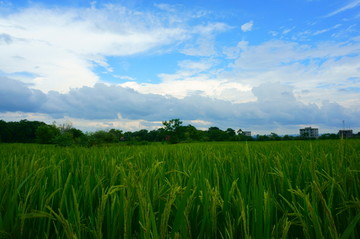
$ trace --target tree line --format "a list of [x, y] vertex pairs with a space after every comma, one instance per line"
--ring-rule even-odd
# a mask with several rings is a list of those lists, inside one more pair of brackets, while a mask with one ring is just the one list
[[[211, 127], [206, 130], [199, 130], [190, 124], [185, 126], [180, 119], [172, 119], [168, 121], [163, 121], [163, 127], [153, 130], [148, 130], [144, 129], [132, 132], [124, 132], [118, 129], [100, 130], [93, 132], [84, 132], [73, 127], [71, 123], [67, 123], [59, 125], [54, 124], [48, 124], [38, 121], [34, 121], [22, 120], [18, 122], [6, 122], [0, 119], [0, 142], [5, 143], [27, 143], [54, 144], [62, 146], [80, 145], [85, 146], [92, 146], [101, 144], [125, 142], [127, 144], [145, 144], [149, 142], [165, 142], [173, 144], [183, 142], [227, 141], [247, 141], [256, 140], [260, 141], [279, 140], [288, 140], [305, 139], [298, 136], [280, 136], [274, 133], [267, 135], [256, 135], [255, 137], [247, 136], [241, 129], [237, 130], [230, 128], [223, 130], [215, 126]], [[340, 137], [335, 134], [326, 134], [319, 137], [322, 139], [336, 139]]]

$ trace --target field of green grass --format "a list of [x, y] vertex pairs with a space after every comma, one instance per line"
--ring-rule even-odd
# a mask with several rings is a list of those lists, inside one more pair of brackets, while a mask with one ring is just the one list
[[202, 143], [167, 145], [160, 144], [137, 146], [115, 145], [89, 148], [73, 147], [63, 148], [49, 145], [13, 144], [0, 144], [0, 238], [275, 238], [360, 238], [360, 140], [334, 140], [330, 141], [305, 141]]

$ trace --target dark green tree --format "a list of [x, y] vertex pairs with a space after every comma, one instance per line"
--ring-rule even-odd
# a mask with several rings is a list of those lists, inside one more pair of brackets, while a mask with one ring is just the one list
[[191, 125], [187, 125], [189, 126], [184, 126], [184, 130], [185, 132], [184, 134], [185, 140], [190, 141], [201, 141], [202, 139], [202, 132], [198, 130], [193, 126]]
[[228, 134], [224, 131], [223, 131], [217, 127], [210, 127], [207, 132], [208, 132], [208, 136], [210, 141], [223, 141], [227, 140], [228, 136]]
[[43, 144], [47, 144], [54, 143], [54, 139], [58, 136], [60, 135], [60, 130], [54, 125], [42, 125], [38, 127], [36, 131], [36, 141], [39, 143]]
[[133, 132], [132, 136], [136, 139], [134, 140], [141, 141], [149, 141], [149, 131], [145, 129], [140, 130], [135, 132]]
[[269, 139], [272, 140], [281, 140], [281, 138], [278, 134], [271, 132], [270, 136], [269, 134]]
[[227, 130], [225, 131], [227, 135], [227, 140], [234, 141], [236, 140], [236, 134], [235, 130], [231, 128], [227, 128]]
[[181, 119], [170, 119], [172, 120], [162, 122], [165, 127], [166, 136], [166, 140], [171, 143], [177, 143], [185, 139], [185, 129], [182, 125], [182, 121], [179, 120]]
[[0, 142], [11, 142], [9, 141], [11, 137], [11, 132], [9, 128], [8, 123], [2, 120], [0, 120]]
[[59, 146], [65, 147], [74, 145], [75, 142], [73, 137], [71, 133], [67, 132], [63, 132], [65, 133], [60, 133], [59, 135], [55, 137], [53, 141], [54, 143], [55, 144]]
[[319, 139], [338, 139], [340, 138], [338, 134], [334, 134], [328, 133], [326, 134], [321, 134], [323, 135], [319, 136]]
[[113, 137], [113, 141], [116, 142], [120, 142], [123, 136], [123, 134], [122, 130], [114, 129], [110, 129], [108, 133], [112, 135]]
[[110, 133], [103, 130], [99, 130], [91, 134], [90, 136], [92, 144], [96, 145], [106, 143], [112, 143], [116, 140], [114, 135]]
[[165, 126], [165, 130], [168, 132], [173, 132], [177, 130], [182, 124], [183, 122], [178, 119], [172, 119], [168, 121], [164, 121], [161, 123]]

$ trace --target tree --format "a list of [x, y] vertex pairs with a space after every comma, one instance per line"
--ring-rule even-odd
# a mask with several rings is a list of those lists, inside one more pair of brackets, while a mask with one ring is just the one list
[[258, 135], [260, 134], [256, 135], [256, 140], [259, 141], [265, 141], [270, 140], [270, 137], [266, 135]]
[[322, 134], [319, 138], [320, 139], [339, 139], [339, 135], [335, 134], [327, 133], [326, 134]]
[[269, 135], [270, 140], [281, 140], [281, 137], [275, 133], [271, 132], [270, 137]]
[[235, 130], [231, 128], [228, 128], [226, 131], [226, 133], [230, 136], [235, 136], [236, 134]]
[[60, 131], [56, 126], [52, 125], [40, 125], [36, 130], [36, 141], [39, 143], [44, 144], [48, 144], [53, 143], [55, 138], [59, 135], [60, 135]]
[[226, 132], [223, 131], [217, 127], [210, 127], [207, 132], [208, 132], [209, 140], [212, 141], [224, 141], [226, 140], [228, 136]]
[[80, 130], [75, 128], [71, 128], [66, 131], [66, 132], [70, 133], [74, 139], [76, 139], [81, 137], [85, 134]]
[[46, 124], [38, 121], [34, 121], [22, 120], [18, 122], [8, 122], [7, 125], [8, 132], [11, 134], [7, 136], [10, 137], [5, 141], [8, 142], [31, 143], [35, 142], [36, 140], [36, 130], [39, 126], [44, 125]]
[[72, 146], [74, 144], [74, 140], [72, 134], [68, 132], [64, 132], [66, 133], [61, 133], [53, 139], [53, 141], [56, 145], [65, 147], [70, 146]]
[[297, 139], [293, 136], [287, 135], [284, 135], [283, 138], [283, 140], [292, 140]]
[[8, 122], [6, 122], [2, 120], [0, 120], [0, 142], [10, 142], [11, 134], [11, 132], [7, 123]]
[[227, 138], [228, 140], [235, 141], [236, 139], [236, 133], [234, 129], [230, 128], [229, 128], [225, 131], [228, 137]]
[[202, 136], [201, 131], [197, 130], [194, 126], [190, 125], [186, 126], [184, 128], [185, 133], [184, 134], [185, 140], [193, 140], [198, 141], [202, 140]]
[[160, 129], [150, 131], [149, 134], [149, 140], [154, 141], [163, 142], [165, 139], [167, 134], [164, 128], [158, 128]]
[[112, 129], [110, 129], [109, 131], [109, 135], [110, 134], [113, 136], [114, 142], [120, 142], [121, 138], [122, 140], [123, 135], [122, 130]]
[[116, 140], [115, 139], [114, 135], [110, 133], [103, 130], [99, 130], [91, 134], [90, 137], [92, 145], [94, 145], [106, 143], [112, 143]]
[[149, 136], [148, 132], [149, 134], [148, 130], [144, 129], [137, 131], [132, 134], [134, 138], [138, 141], [148, 141]]
[[[59, 125], [58, 127], [62, 133], [67, 132], [73, 128], [72, 125], [73, 124], [69, 121], [67, 121], [64, 123]], [[54, 124], [56, 123], [55, 121]]]
[[172, 119], [168, 121], [164, 121], [161, 123], [165, 126], [165, 130], [168, 132], [174, 132], [181, 126], [183, 122], [178, 119]]
[[177, 143], [184, 139], [185, 128], [182, 125], [182, 121], [179, 120], [181, 119], [170, 119], [172, 120], [162, 122], [165, 127], [165, 131], [167, 135], [166, 138], [167, 141], [171, 143]]

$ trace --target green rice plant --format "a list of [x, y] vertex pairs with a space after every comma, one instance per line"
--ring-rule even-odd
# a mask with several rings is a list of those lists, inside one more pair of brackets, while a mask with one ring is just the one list
[[330, 141], [244, 142], [200, 143], [169, 145], [156, 144], [136, 146], [116, 145], [88, 148], [77, 147], [61, 148], [50, 145], [0, 144], [0, 238], [7, 238], [345, 238], [360, 238], [360, 140], [335, 140]]

